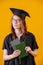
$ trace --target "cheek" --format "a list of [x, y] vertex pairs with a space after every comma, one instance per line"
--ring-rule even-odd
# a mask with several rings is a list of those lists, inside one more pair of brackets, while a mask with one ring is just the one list
[[21, 27], [21, 23], [19, 23], [15, 26], [19, 28]]
[[12, 24], [13, 28], [15, 28], [15, 24], [13, 22]]
[[21, 26], [21, 23], [16, 24], [19, 26]]
[[22, 26], [22, 22], [20, 22], [19, 24], [18, 22], [18, 27], [21, 27]]

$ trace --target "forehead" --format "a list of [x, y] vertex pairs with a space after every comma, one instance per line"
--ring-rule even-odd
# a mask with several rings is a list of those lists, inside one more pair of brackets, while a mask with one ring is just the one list
[[19, 16], [15, 15], [12, 17], [15, 19], [21, 19]]

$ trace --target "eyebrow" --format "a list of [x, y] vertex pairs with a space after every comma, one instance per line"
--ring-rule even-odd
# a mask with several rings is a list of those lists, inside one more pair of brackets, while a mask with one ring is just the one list
[[11, 18], [16, 20], [22, 20], [19, 18], [15, 19], [16, 18]]

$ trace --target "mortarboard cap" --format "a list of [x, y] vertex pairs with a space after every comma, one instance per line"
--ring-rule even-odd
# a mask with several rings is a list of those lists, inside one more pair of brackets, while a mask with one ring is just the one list
[[14, 8], [10, 8], [10, 9], [14, 15], [16, 15], [24, 19], [25, 19], [26, 16], [30, 17], [30, 16], [26, 11], [19, 9]]

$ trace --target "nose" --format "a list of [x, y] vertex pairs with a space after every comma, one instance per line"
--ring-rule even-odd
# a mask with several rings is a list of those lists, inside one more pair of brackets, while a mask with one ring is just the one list
[[15, 20], [14, 23], [17, 24], [17, 20]]

